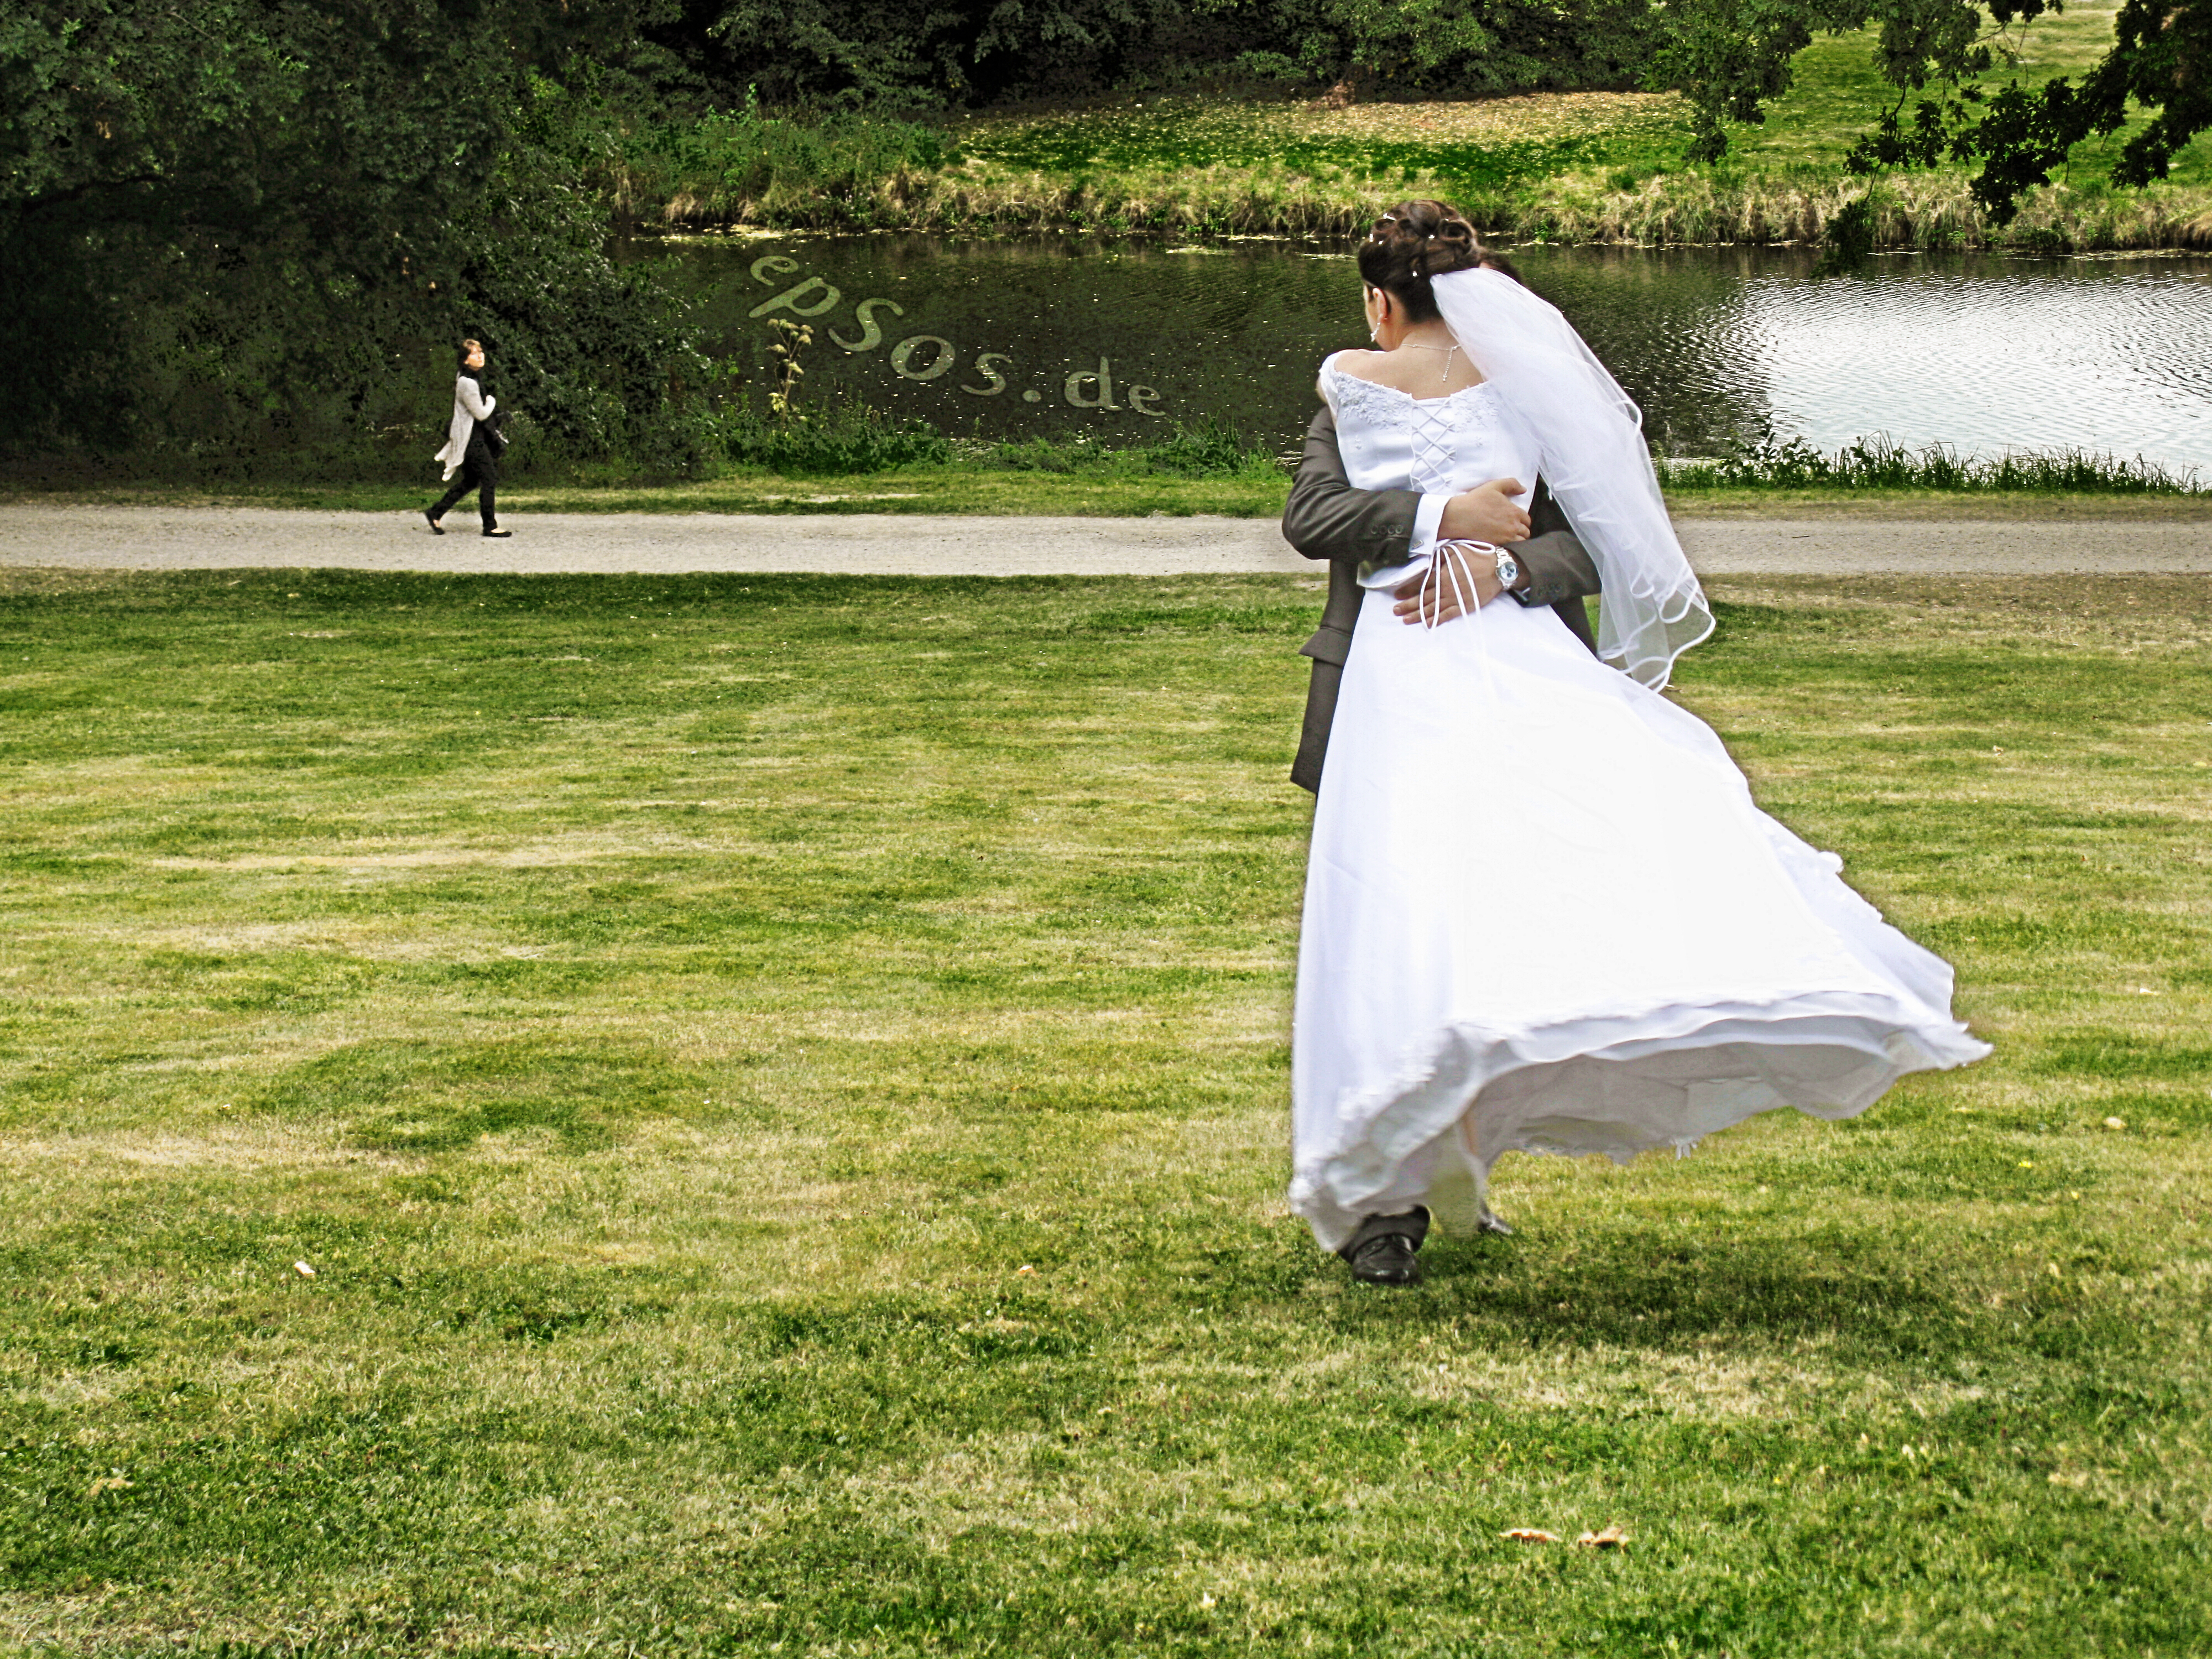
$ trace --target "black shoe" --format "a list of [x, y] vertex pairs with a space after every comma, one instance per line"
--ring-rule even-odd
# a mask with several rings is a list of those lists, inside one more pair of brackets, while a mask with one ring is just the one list
[[441, 536], [445, 534], [441, 522], [426, 509], [424, 514], [431, 533]]
[[512, 536], [514, 532], [510, 530], [503, 528], [491, 528], [482, 531], [483, 537], [492, 538], [505, 538]]
[[1369, 1216], [1338, 1254], [1347, 1261], [1356, 1279], [1367, 1283], [1399, 1285], [1413, 1284], [1422, 1274], [1416, 1254], [1429, 1229], [1431, 1216], [1425, 1206], [1418, 1206], [1401, 1214]]

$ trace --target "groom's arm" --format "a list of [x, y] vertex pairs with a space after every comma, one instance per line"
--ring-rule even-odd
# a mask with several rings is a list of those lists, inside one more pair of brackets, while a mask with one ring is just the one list
[[1524, 574], [1522, 582], [1510, 592], [1523, 605], [1558, 605], [1600, 594], [1601, 584], [1593, 559], [1570, 526], [1565, 515], [1540, 477], [1530, 504], [1531, 535], [1527, 540], [1510, 545]]
[[1594, 656], [1598, 649], [1583, 599], [1601, 593], [1601, 584], [1593, 559], [1569, 526], [1565, 514], [1540, 478], [1530, 505], [1531, 537], [1512, 549], [1524, 572], [1523, 581], [1511, 596], [1523, 605], [1547, 605]]
[[[1324, 407], [1310, 423], [1302, 463], [1285, 507], [1282, 532], [1291, 546], [1309, 558], [1352, 562], [1402, 562], [1412, 549], [1417, 527], [1434, 535], [1438, 524], [1420, 525], [1424, 495], [1411, 489], [1367, 491], [1352, 488], [1343, 465], [1332, 414]], [[1531, 536], [1508, 544], [1523, 574], [1511, 597], [1524, 605], [1553, 605], [1567, 621], [1566, 604], [1600, 592], [1595, 566], [1540, 479], [1530, 504]]]
[[1353, 562], [1372, 559], [1384, 565], [1404, 562], [1413, 538], [1423, 495], [1414, 489], [1359, 490], [1351, 488], [1340, 454], [1332, 413], [1326, 406], [1310, 422], [1303, 458], [1283, 515], [1282, 533], [1292, 547], [1309, 558]]

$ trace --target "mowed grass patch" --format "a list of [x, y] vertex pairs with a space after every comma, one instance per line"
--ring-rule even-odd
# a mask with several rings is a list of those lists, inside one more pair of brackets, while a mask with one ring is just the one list
[[[2212, 592], [2202, 579], [1724, 580], [1719, 636], [1686, 659], [1675, 693], [1726, 736], [1765, 803], [1960, 971], [1961, 1010], [1998, 1049], [1982, 1066], [1910, 1082], [1854, 1123], [1762, 1119], [1676, 1163], [1509, 1162], [1498, 1184], [1513, 1238], [1438, 1241], [1417, 1291], [1362, 1294], [1285, 1213], [1288, 1010], [1308, 804], [1285, 781], [1319, 586], [1281, 578], [904, 581], [774, 577], [476, 578], [288, 573], [0, 578], [0, 1632], [28, 1650], [126, 1653], [186, 1639], [397, 1653], [1439, 1652], [1509, 1655], [2197, 1652], [2211, 1613], [2212, 1473], [2204, 1449]], [[1618, 1526], [1625, 1552], [1509, 1542], [1501, 1530]]]

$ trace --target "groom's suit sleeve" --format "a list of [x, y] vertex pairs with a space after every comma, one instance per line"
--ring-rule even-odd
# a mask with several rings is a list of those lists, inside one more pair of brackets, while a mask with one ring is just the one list
[[[1362, 561], [1399, 562], [1409, 550], [1423, 495], [1412, 489], [1364, 491], [1352, 488], [1343, 465], [1332, 413], [1324, 407], [1310, 423], [1303, 459], [1283, 517], [1283, 534], [1292, 547], [1309, 558], [1330, 561], [1329, 596], [1320, 626], [1300, 651], [1314, 661], [1308, 702], [1292, 781], [1304, 788], [1317, 790], [1338, 692], [1362, 598], [1356, 569]], [[1531, 538], [1510, 546], [1528, 577], [1526, 587], [1512, 596], [1525, 605], [1547, 604], [1588, 647], [1595, 648], [1582, 599], [1601, 590], [1595, 566], [1540, 478], [1530, 503]]]

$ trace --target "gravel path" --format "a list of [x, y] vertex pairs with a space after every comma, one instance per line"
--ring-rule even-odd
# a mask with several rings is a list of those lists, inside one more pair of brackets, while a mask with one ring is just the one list
[[[822, 572], [892, 574], [1152, 574], [1314, 570], [1283, 542], [1273, 520], [1220, 518], [1030, 518], [936, 515], [514, 514], [512, 539], [486, 541], [456, 517], [447, 537], [433, 538], [415, 514], [250, 509], [11, 506], [0, 519], [0, 566], [160, 569], [318, 567], [489, 573]], [[1677, 525], [1693, 563], [1704, 574], [1924, 574], [2212, 573], [2212, 522], [1887, 520], [1858, 518], [1688, 519]]]

